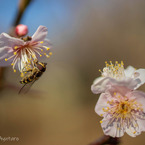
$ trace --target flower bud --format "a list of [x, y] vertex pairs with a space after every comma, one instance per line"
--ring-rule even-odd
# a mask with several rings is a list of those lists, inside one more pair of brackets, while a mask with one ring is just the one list
[[16, 35], [20, 37], [21, 37], [27, 34], [28, 32], [28, 27], [26, 25], [20, 24], [16, 26], [15, 31]]

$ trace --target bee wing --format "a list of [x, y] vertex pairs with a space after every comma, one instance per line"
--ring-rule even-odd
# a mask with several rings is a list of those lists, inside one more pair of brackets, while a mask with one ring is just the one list
[[35, 82], [37, 80], [34, 80], [31, 82], [23, 85], [21, 89], [19, 90], [18, 94], [25, 94], [29, 91], [31, 87]]

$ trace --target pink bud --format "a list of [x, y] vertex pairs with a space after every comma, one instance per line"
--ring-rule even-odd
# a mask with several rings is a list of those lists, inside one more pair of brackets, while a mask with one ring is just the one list
[[28, 32], [28, 27], [26, 25], [20, 24], [16, 26], [15, 31], [16, 35], [20, 37], [26, 35]]

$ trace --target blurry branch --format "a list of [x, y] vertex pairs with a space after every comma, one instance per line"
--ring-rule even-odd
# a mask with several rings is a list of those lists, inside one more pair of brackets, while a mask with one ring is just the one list
[[[12, 29], [11, 27], [9, 33], [11, 36], [15, 36], [14, 30], [16, 25], [17, 26], [20, 22], [22, 17], [26, 9], [32, 0], [20, 0], [17, 14], [12, 25]], [[0, 90], [2, 90], [4, 86], [4, 74], [5, 68], [0, 68]]]
[[14, 36], [15, 35], [14, 30], [16, 25], [17, 26], [20, 22], [22, 17], [26, 9], [32, 0], [20, 0], [17, 14], [14, 21], [12, 25], [12, 28], [10, 30], [10, 35]]
[[120, 142], [119, 138], [115, 138], [108, 136], [105, 135], [103, 136], [96, 141], [88, 145], [118, 145]]
[[13, 24], [13, 26], [15, 26], [19, 24], [23, 14], [25, 10], [32, 0], [20, 0], [19, 7], [17, 15]]

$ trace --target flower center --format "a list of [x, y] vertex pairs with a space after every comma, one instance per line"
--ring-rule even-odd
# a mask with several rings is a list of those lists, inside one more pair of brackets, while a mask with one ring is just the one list
[[130, 106], [133, 105], [129, 103], [126, 101], [122, 101], [124, 102], [120, 102], [120, 105], [119, 103], [117, 112], [119, 112], [123, 115], [127, 115], [125, 114], [130, 113], [132, 107]]
[[121, 63], [118, 63], [118, 61], [115, 62], [115, 64], [112, 64], [112, 61], [110, 61], [110, 65], [107, 61], [106, 63], [105, 61], [106, 67], [103, 68], [103, 72], [100, 70], [99, 70], [102, 74], [103, 77], [109, 77], [114, 78], [119, 80], [124, 78], [125, 76], [124, 69], [124, 65], [122, 60]]
[[142, 104], [139, 103], [133, 99], [130, 99], [125, 96], [124, 97], [119, 95], [116, 95], [116, 93], [114, 93], [114, 99], [110, 101], [106, 102], [109, 104], [109, 107], [103, 108], [104, 113], [107, 113], [111, 115], [113, 121], [114, 119], [117, 120], [121, 118], [124, 120], [124, 119], [128, 119], [127, 120], [131, 118], [138, 112], [138, 116], [139, 114], [139, 113], [143, 112]]

